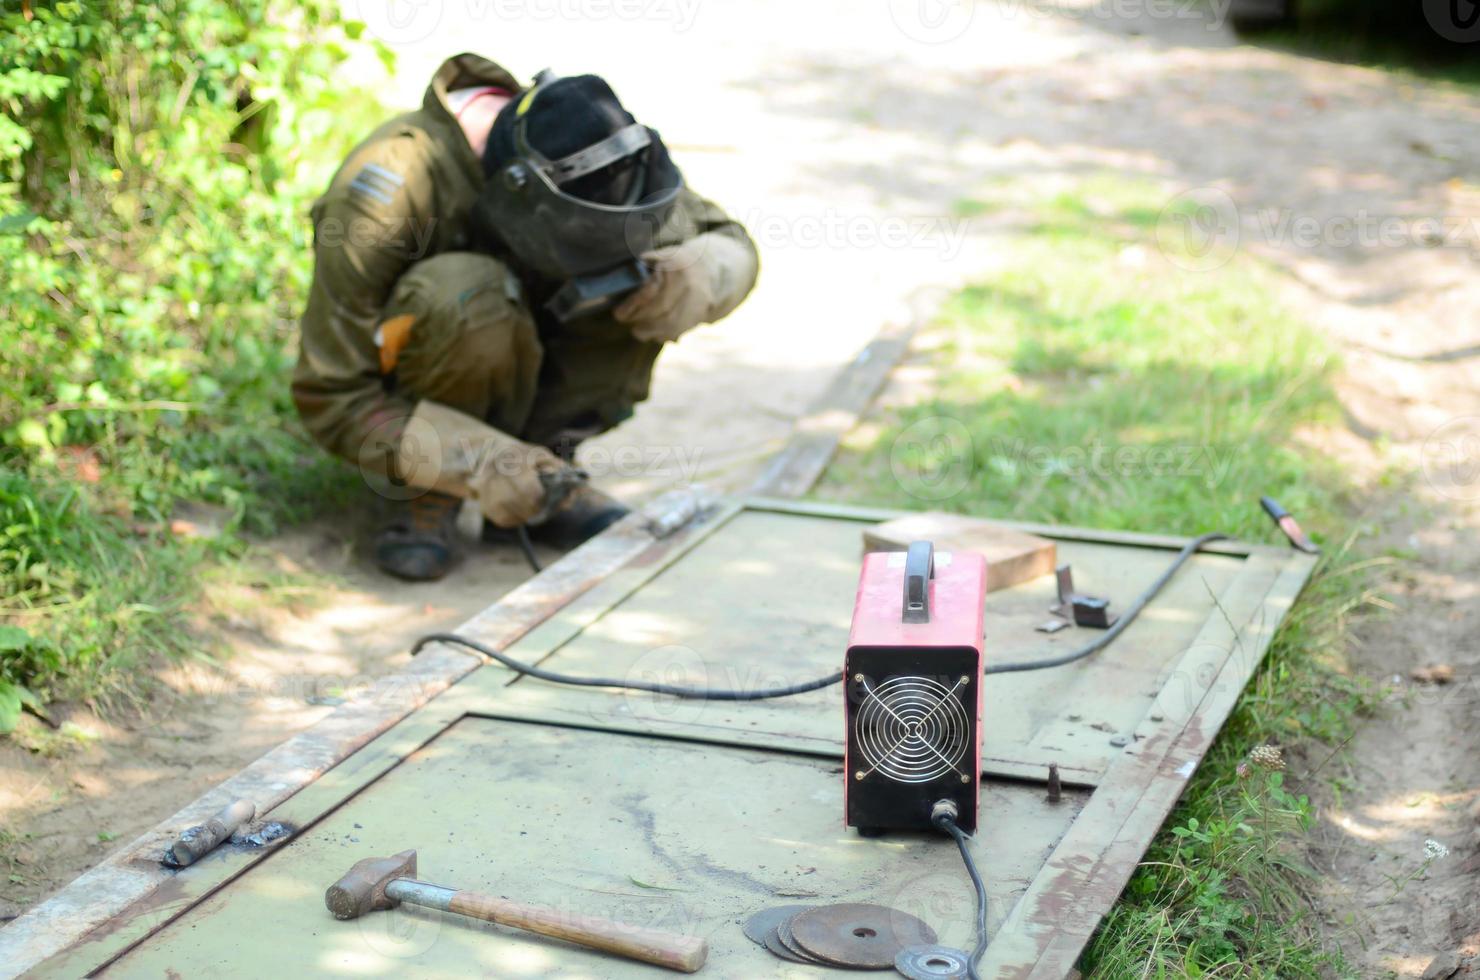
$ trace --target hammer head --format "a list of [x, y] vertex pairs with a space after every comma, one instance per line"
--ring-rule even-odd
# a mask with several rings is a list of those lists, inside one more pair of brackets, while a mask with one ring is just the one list
[[352, 919], [371, 911], [388, 909], [397, 904], [385, 895], [385, 889], [390, 882], [400, 878], [413, 878], [416, 873], [416, 850], [407, 850], [389, 857], [364, 859], [358, 862], [340, 879], [325, 892], [326, 905], [335, 918], [343, 920]]

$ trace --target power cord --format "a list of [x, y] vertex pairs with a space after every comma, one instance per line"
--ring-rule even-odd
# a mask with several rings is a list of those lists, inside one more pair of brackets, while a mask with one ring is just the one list
[[527, 526], [521, 524], [515, 528], [517, 542], [527, 562], [534, 573], [538, 574], [543, 571], [543, 566], [537, 556], [533, 546]]
[[[460, 646], [477, 652], [519, 673], [557, 684], [650, 692], [687, 699], [721, 701], [754, 701], [789, 696], [829, 687], [843, 680], [843, 671], [798, 684], [750, 691], [681, 686], [612, 678], [586, 677], [546, 670], [521, 661], [470, 638], [453, 633], [433, 633], [418, 638], [410, 653], [414, 657], [427, 645], [437, 642]], [[1108, 646], [1128, 627], [1193, 554], [1209, 542], [1228, 538], [1224, 533], [1213, 532], [1199, 536], [1186, 544], [1168, 567], [1101, 636], [1062, 656], [1036, 661], [1009, 662], [984, 667], [984, 675], [1052, 668], [1086, 658]], [[526, 534], [520, 534], [520, 540], [531, 563], [538, 567]]]
[[1142, 592], [1119, 618], [1096, 639], [1075, 650], [1058, 657], [1041, 660], [1012, 662], [991, 665], [984, 668], [984, 675], [1045, 669], [1065, 665], [1092, 655], [1110, 644], [1126, 629], [1189, 559], [1195, 553], [1210, 542], [1227, 539], [1229, 535], [1219, 532], [1210, 532], [1202, 535], [1187, 543], [1168, 567], [1146, 590]]
[[955, 841], [976, 894], [976, 943], [968, 958], [967, 967], [969, 980], [979, 980], [978, 965], [988, 946], [987, 919], [987, 896], [984, 881], [967, 846], [968, 837], [956, 822], [959, 812], [954, 802], [942, 799], [932, 807], [931, 822], [938, 829], [950, 835]]
[[841, 671], [818, 679], [788, 686], [748, 690], [711, 689], [620, 679], [570, 675], [546, 670], [516, 659], [502, 652], [470, 638], [451, 633], [432, 633], [419, 638], [412, 647], [411, 655], [416, 657], [426, 645], [438, 642], [461, 646], [477, 652], [519, 673], [554, 683], [587, 687], [599, 687], [648, 692], [690, 699], [720, 701], [751, 701], [783, 697], [821, 689], [840, 682], [843, 676]]

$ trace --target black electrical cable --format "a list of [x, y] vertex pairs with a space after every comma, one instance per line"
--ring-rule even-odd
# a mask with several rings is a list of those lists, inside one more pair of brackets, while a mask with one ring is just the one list
[[1228, 535], [1218, 532], [1211, 532], [1200, 536], [1187, 543], [1168, 567], [1146, 590], [1142, 592], [1120, 618], [1093, 641], [1062, 656], [1041, 660], [1012, 662], [990, 665], [984, 668], [983, 674], [993, 674], [1044, 669], [1065, 665], [1092, 655], [1110, 644], [1125, 630], [1195, 552], [1209, 542], [1228, 539]]
[[976, 893], [976, 943], [969, 956], [967, 967], [969, 980], [980, 980], [977, 967], [988, 946], [987, 921], [987, 896], [984, 882], [967, 845], [968, 837], [949, 813], [938, 813], [932, 817], [936, 827], [954, 838]]
[[543, 566], [536, 555], [527, 527], [519, 524], [515, 529], [517, 541], [531, 569], [537, 574], [543, 571]]
[[577, 686], [614, 688], [655, 693], [690, 699], [721, 701], [750, 701], [782, 697], [821, 689], [840, 682], [843, 676], [841, 671], [826, 677], [793, 685], [749, 691], [688, 687], [623, 679], [578, 676], [549, 671], [521, 661], [472, 639], [451, 633], [432, 633], [418, 639], [410, 652], [414, 657], [428, 644], [439, 642], [462, 646], [482, 654], [522, 674], [555, 683]]
[[[840, 682], [844, 678], [841, 671], [814, 680], [787, 686], [750, 691], [688, 687], [612, 678], [586, 677], [545, 670], [521, 661], [472, 639], [451, 633], [433, 633], [418, 638], [410, 653], [414, 657], [427, 645], [438, 642], [461, 646], [475, 651], [517, 672], [553, 683], [589, 687], [601, 687], [657, 693], [687, 699], [721, 701], [752, 701], [789, 696], [824, 688]], [[1168, 567], [1132, 604], [1109, 629], [1096, 639], [1065, 655], [1038, 661], [1012, 662], [987, 666], [982, 673], [991, 674], [1053, 668], [1085, 658], [1104, 648], [1122, 633], [1195, 552], [1208, 542], [1226, 539], [1227, 535], [1213, 531], [1187, 543]], [[530, 561], [539, 569], [526, 533], [519, 537]]]

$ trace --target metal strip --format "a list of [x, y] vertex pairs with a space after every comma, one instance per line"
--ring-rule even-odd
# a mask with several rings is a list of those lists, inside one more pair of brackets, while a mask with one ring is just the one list
[[[977, 518], [988, 524], [1056, 540], [1151, 548], [1176, 551], [1185, 546], [1191, 537], [1108, 530], [1068, 525], [1051, 525], [1019, 521]], [[747, 509], [762, 512], [786, 513], [880, 523], [908, 516], [918, 516], [919, 511], [749, 495], [744, 501]], [[1234, 539], [1210, 542], [1199, 552], [1240, 557], [1256, 554], [1284, 555], [1288, 549], [1284, 547], [1256, 544]]]
[[[1286, 551], [1283, 563], [1264, 555], [1251, 557], [1249, 572], [1239, 577], [1218, 600], [1223, 614], [1211, 617], [1180, 663], [1177, 674], [1189, 684], [1180, 691], [1167, 684], [1141, 732], [1145, 737], [1111, 764], [1103, 782], [999, 930], [981, 965], [983, 975], [1004, 978], [1066, 977], [1101, 919], [1112, 908], [1145, 850], [1171, 810], [1273, 639], [1274, 630], [1307, 581], [1316, 561], [1310, 556]], [[1162, 715], [1162, 722], [1151, 722], [1151, 714]]]

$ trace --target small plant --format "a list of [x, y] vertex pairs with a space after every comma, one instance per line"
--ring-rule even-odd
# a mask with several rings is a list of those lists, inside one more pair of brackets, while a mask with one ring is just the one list
[[1384, 875], [1393, 887], [1393, 891], [1386, 901], [1391, 902], [1399, 897], [1408, 884], [1425, 876], [1431, 865], [1438, 861], [1448, 857], [1450, 852], [1447, 846], [1435, 839], [1427, 839], [1424, 846], [1423, 859], [1419, 866], [1404, 876], [1392, 876]]

